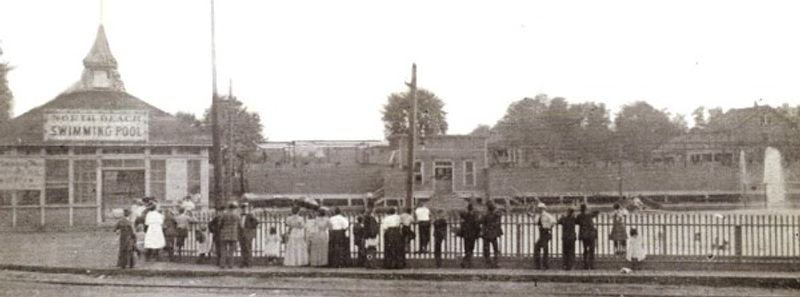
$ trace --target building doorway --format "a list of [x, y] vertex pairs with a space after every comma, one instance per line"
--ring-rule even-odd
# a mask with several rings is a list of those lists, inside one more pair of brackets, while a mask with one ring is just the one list
[[437, 196], [450, 194], [453, 193], [453, 163], [449, 161], [435, 161], [434, 164], [434, 177], [433, 181], [434, 185], [434, 192]]
[[115, 219], [109, 216], [114, 209], [125, 209], [130, 207], [135, 199], [142, 199], [145, 195], [145, 170], [103, 170], [102, 175], [102, 197], [101, 201], [102, 207], [103, 221], [107, 221]]

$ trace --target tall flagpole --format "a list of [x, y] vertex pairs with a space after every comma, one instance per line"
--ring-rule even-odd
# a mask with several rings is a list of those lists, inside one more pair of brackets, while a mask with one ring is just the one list
[[409, 87], [409, 98], [412, 104], [409, 116], [408, 142], [407, 167], [406, 193], [405, 206], [407, 208], [413, 207], [412, 203], [413, 201], [415, 161], [415, 154], [414, 150], [415, 146], [417, 114], [417, 104], [416, 93], [417, 89], [416, 70], [416, 65], [415, 62], [412, 66], [412, 78], [410, 83], [406, 83]]
[[223, 206], [224, 201], [222, 195], [222, 182], [223, 177], [222, 158], [220, 143], [220, 131], [218, 121], [218, 116], [219, 102], [217, 86], [216, 58], [215, 39], [215, 29], [214, 0], [210, 0], [211, 8], [211, 56], [212, 78], [212, 104], [211, 111], [212, 133], [212, 143], [214, 174], [212, 195], [215, 207]]

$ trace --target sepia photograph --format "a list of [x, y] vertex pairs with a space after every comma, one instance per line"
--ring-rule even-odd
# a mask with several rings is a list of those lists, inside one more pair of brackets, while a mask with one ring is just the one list
[[0, 0], [0, 296], [387, 296], [671, 296], [800, 296], [800, 18], [796, 1], [610, 1], [297, 0]]

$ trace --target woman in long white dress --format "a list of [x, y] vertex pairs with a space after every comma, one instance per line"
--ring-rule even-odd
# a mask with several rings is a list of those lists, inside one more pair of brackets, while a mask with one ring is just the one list
[[288, 266], [304, 266], [309, 264], [308, 256], [308, 247], [306, 243], [305, 232], [305, 220], [302, 216], [298, 215], [299, 208], [295, 207], [292, 210], [292, 215], [286, 218], [286, 223], [288, 231], [288, 237], [286, 245], [286, 252], [283, 265]]
[[145, 218], [145, 225], [148, 227], [145, 236], [144, 248], [146, 249], [146, 259], [149, 260], [155, 257], [157, 258], [160, 250], [166, 246], [166, 244], [162, 228], [164, 220], [164, 216], [157, 210], [155, 206], [152, 206], [150, 211], [148, 212]]

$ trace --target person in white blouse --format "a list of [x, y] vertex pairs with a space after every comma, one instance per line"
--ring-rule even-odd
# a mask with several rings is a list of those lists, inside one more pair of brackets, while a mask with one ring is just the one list
[[382, 219], [381, 224], [381, 230], [384, 235], [384, 268], [389, 269], [402, 269], [402, 258], [404, 250], [404, 245], [401, 228], [401, 221], [396, 209], [392, 207], [389, 211], [387, 216]]
[[329, 237], [331, 244], [331, 248], [329, 263], [331, 267], [337, 268], [349, 266], [349, 242], [346, 233], [349, 227], [349, 220], [342, 214], [340, 209], [337, 206], [334, 210], [334, 215], [330, 219], [330, 224], [331, 228], [329, 232], [330, 236]]
[[430, 210], [424, 203], [417, 207], [414, 212], [416, 221], [418, 225], [419, 239], [419, 253], [427, 253], [430, 240], [430, 229], [431, 225], [430, 214]]
[[146, 259], [148, 260], [159, 257], [159, 251], [166, 246], [166, 243], [162, 227], [164, 221], [164, 217], [157, 209], [155, 205], [151, 205], [145, 219], [145, 224], [147, 227], [145, 238], [144, 246], [146, 250]]
[[549, 242], [552, 238], [552, 228], [557, 222], [554, 216], [546, 211], [546, 204], [539, 202], [536, 207], [533, 213], [529, 213], [529, 215], [533, 216], [535, 224], [539, 225], [539, 237], [534, 246], [534, 265], [536, 269], [548, 269], [549, 267], [548, 263], [549, 255]]

